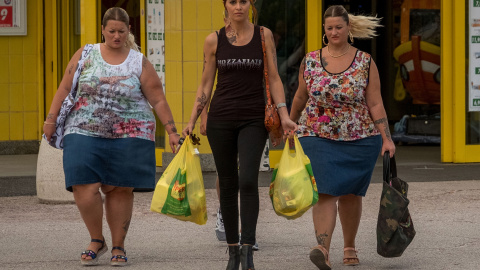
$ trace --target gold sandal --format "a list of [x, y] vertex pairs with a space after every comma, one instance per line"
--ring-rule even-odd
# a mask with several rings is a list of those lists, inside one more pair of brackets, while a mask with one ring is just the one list
[[352, 266], [359, 265], [359, 259], [357, 255], [358, 251], [356, 248], [350, 247], [348, 247], [344, 248], [344, 254], [346, 252], [345, 251], [353, 251], [355, 252], [355, 256], [346, 256], [344, 255], [343, 262], [344, 265], [348, 266]]
[[329, 253], [323, 246], [319, 245], [315, 247], [310, 251], [310, 260], [321, 270], [331, 270], [331, 267], [329, 259]]

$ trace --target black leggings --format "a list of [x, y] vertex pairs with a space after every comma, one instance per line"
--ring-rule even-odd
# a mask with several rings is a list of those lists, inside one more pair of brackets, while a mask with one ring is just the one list
[[[262, 119], [257, 120], [239, 121], [214, 121], [207, 119], [207, 135], [212, 151], [216, 166], [219, 179], [220, 193], [220, 206], [223, 218], [225, 228], [227, 244], [235, 244], [239, 242], [238, 213], [238, 192], [240, 189], [240, 212], [242, 235], [241, 240], [241, 244], [245, 244], [254, 245], [259, 208], [258, 179], [260, 163], [268, 134], [266, 130]], [[237, 163], [237, 154], [240, 165], [240, 168]]]

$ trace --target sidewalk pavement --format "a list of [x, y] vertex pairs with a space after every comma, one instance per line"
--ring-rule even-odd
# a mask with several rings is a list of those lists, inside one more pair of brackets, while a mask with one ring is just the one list
[[[410, 208], [417, 235], [401, 258], [384, 258], [376, 254], [376, 236], [375, 232], [381, 184], [372, 184], [364, 201], [364, 209], [357, 239], [360, 263], [356, 270], [367, 269], [462, 269], [470, 270], [479, 269], [480, 234], [478, 230], [480, 202], [480, 181], [447, 181], [427, 183], [411, 183], [409, 192]], [[84, 269], [79, 263], [80, 253], [88, 246], [89, 236], [74, 204], [53, 205], [39, 204], [35, 196], [0, 197], [0, 269]], [[214, 231], [216, 210], [219, 205], [214, 189], [206, 189], [209, 221], [203, 226], [180, 221], [149, 211], [152, 193], [137, 193], [132, 221], [125, 245], [130, 264], [126, 269], [184, 270], [197, 269], [225, 269], [228, 259], [226, 243], [217, 241]], [[269, 200], [267, 187], [260, 187], [260, 211], [257, 230], [257, 238], [260, 248], [254, 255], [256, 270], [281, 270], [316, 269], [308, 257], [310, 249], [316, 244], [310, 210], [297, 220], [287, 220], [275, 214]], [[343, 245], [340, 224], [337, 220], [337, 227], [332, 240], [331, 259], [334, 269], [353, 269], [342, 265]], [[90, 269], [110, 269], [108, 253], [100, 258], [101, 265]], [[111, 247], [109, 231], [105, 222], [104, 232], [107, 243]]]
[[[364, 200], [363, 214], [357, 238], [361, 265], [354, 269], [479, 269], [480, 233], [478, 229], [480, 222], [480, 164], [450, 164], [440, 163], [440, 147], [424, 146], [398, 146], [397, 151], [397, 165], [399, 177], [409, 182], [410, 210], [417, 235], [402, 257], [389, 259], [376, 255], [376, 236], [375, 232], [382, 178], [381, 158], [377, 163], [370, 188]], [[0, 269], [84, 269], [79, 263], [80, 253], [87, 247], [89, 239], [87, 231], [74, 204], [61, 204], [57, 205], [39, 204], [36, 196], [0, 195]], [[150, 211], [151, 193], [136, 193], [133, 217], [126, 244], [130, 264], [127, 269], [183, 270], [198, 269], [225, 269], [228, 258], [226, 243], [217, 241], [214, 230], [216, 209], [219, 205], [214, 187], [215, 173], [204, 173], [209, 219], [206, 225], [201, 226], [176, 220]], [[257, 239], [261, 250], [254, 254], [256, 270], [316, 269], [307, 256], [311, 248], [316, 244], [310, 210], [299, 219], [287, 220], [275, 214], [268, 196], [268, 187], [271, 173], [260, 174], [260, 211], [257, 229]], [[0, 156], [0, 193], [5, 189], [18, 190], [19, 183], [35, 190], [36, 155], [20, 156]], [[340, 222], [338, 220], [332, 243], [331, 258], [334, 269], [353, 269], [342, 265], [343, 245]], [[94, 269], [110, 269], [108, 253], [100, 258], [101, 265]], [[108, 227], [104, 222], [104, 234], [110, 248], [111, 244]]]

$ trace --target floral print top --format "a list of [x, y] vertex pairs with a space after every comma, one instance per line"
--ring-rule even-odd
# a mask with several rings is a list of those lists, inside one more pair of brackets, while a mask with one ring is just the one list
[[140, 78], [142, 71], [142, 63], [143, 55], [131, 49], [125, 61], [118, 65], [110, 65], [102, 59], [100, 44], [96, 44], [85, 60], [84, 67], [80, 76], [77, 94], [74, 107], [66, 120], [65, 135], [75, 133], [90, 136], [114, 139], [132, 137], [154, 141], [155, 127], [155, 119], [151, 107], [142, 92], [140, 86]]
[[307, 54], [305, 58], [305, 70], [303, 76], [306, 83], [309, 96], [306, 106], [299, 120], [298, 137], [307, 136], [315, 136], [328, 139], [340, 141], [351, 141], [371, 136], [380, 134], [376, 128], [370, 115], [369, 109], [366, 103], [365, 92], [368, 84], [371, 56], [367, 53], [357, 50], [355, 57], [350, 65], [345, 71], [334, 74], [330, 73], [323, 67], [321, 59], [322, 55], [321, 49]]

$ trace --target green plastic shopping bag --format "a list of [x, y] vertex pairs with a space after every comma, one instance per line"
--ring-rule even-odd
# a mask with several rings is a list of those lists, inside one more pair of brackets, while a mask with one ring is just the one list
[[295, 150], [291, 150], [287, 141], [279, 163], [274, 170], [270, 186], [269, 193], [273, 207], [277, 215], [285, 217], [288, 219], [295, 219], [301, 216], [312, 206], [318, 201], [318, 193], [316, 184], [309, 158], [305, 155], [297, 137], [295, 135], [294, 140]]
[[152, 198], [151, 207], [151, 211], [157, 212], [184, 221], [189, 221], [201, 225], [205, 224], [207, 220], [207, 214], [205, 192], [199, 156], [191, 141], [190, 137], [187, 137], [172, 161], [163, 173], [157, 184]]

